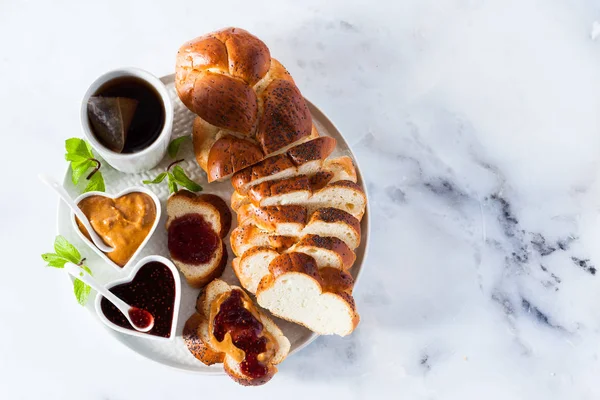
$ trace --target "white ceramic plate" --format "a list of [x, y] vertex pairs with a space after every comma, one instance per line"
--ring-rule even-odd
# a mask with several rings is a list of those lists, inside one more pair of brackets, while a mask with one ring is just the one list
[[[93, 292], [86, 307], [105, 329], [107, 333], [137, 353], [149, 359], [174, 368], [205, 374], [220, 374], [224, 372], [220, 365], [206, 366], [192, 356], [187, 349], [181, 337], [183, 326], [188, 318], [193, 312], [199, 290], [190, 288], [182, 277], [180, 307], [175, 340], [167, 342], [155, 341], [128, 335], [112, 330], [101, 323], [94, 309]], [[129, 274], [128, 268], [118, 272], [85, 244], [74, 229], [69, 209], [61, 202], [58, 209], [58, 232], [74, 244], [81, 252], [97, 280], [102, 283], [106, 283], [123, 278]], [[203, 186], [204, 192], [219, 195], [229, 203], [232, 190], [231, 182], [207, 183], [205, 174], [195, 161], [190, 140], [182, 145], [178, 157], [187, 160], [179, 164], [191, 178]], [[132, 186], [142, 185], [142, 180], [152, 179], [166, 168], [171, 161], [167, 156], [156, 168], [148, 172], [129, 174], [120, 172], [103, 163], [102, 168], [108, 194], [118, 193]], [[358, 182], [366, 192], [366, 186], [362, 180], [359, 166], [344, 138], [327, 117], [311, 103], [307, 101], [315, 123], [321, 135], [334, 137], [337, 141], [337, 147], [332, 156], [348, 155], [354, 159], [357, 168]], [[194, 116], [181, 102], [175, 93], [173, 74], [160, 79], [165, 83], [173, 101], [174, 109], [173, 138], [191, 134]], [[299, 351], [318, 337], [307, 329], [293, 323], [273, 318], [291, 342], [291, 353]], [[147, 255], [160, 255], [168, 257], [167, 236], [165, 228], [166, 212], [163, 212], [158, 227], [146, 245], [136, 256], [136, 261]], [[356, 249], [356, 261], [351, 272], [356, 280], [364, 265], [369, 236], [369, 206], [361, 222], [362, 239], [360, 247]], [[166, 201], [169, 194], [166, 182], [156, 185], [146, 186], [158, 196], [165, 211]], [[65, 188], [74, 199], [80, 194], [71, 182], [68, 170], [63, 183]], [[232, 284], [240, 285], [229, 264], [221, 278]], [[227, 239], [227, 245], [230, 261], [234, 258]], [[235, 213], [233, 213], [232, 229], [236, 227]]]

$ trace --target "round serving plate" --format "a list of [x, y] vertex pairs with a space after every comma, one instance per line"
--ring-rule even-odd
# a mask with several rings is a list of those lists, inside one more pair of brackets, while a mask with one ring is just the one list
[[[192, 356], [185, 345], [181, 336], [184, 324], [194, 310], [199, 290], [189, 287], [182, 276], [181, 303], [178, 318], [177, 335], [174, 340], [167, 342], [150, 340], [117, 332], [103, 325], [95, 312], [94, 299], [96, 292], [92, 292], [86, 308], [105, 329], [107, 333], [137, 353], [149, 359], [174, 368], [204, 374], [222, 374], [223, 370], [221, 365], [206, 366]], [[107, 283], [119, 279], [128, 274], [128, 268], [118, 271], [109, 265], [82, 241], [72, 225], [70, 211], [64, 203], [60, 202], [58, 209], [58, 233], [64, 236], [80, 250], [95, 278], [101, 283]], [[115, 194], [133, 186], [143, 186], [142, 180], [152, 179], [166, 168], [172, 160], [167, 157], [154, 169], [146, 172], [129, 174], [117, 171], [104, 162], [102, 168], [107, 194]], [[178, 157], [186, 159], [179, 164], [192, 179], [203, 186], [203, 192], [219, 195], [228, 203], [233, 190], [229, 181], [223, 182], [207, 183], [206, 175], [195, 161], [191, 141], [187, 141], [181, 146]], [[136, 255], [136, 261], [148, 255], [160, 255], [169, 257], [165, 224], [167, 216], [166, 209], [166, 201], [169, 195], [167, 186], [164, 182], [157, 185], [144, 185], [159, 197], [163, 210], [158, 227], [144, 248]], [[307, 100], [314, 122], [321, 136], [331, 136], [337, 140], [337, 146], [332, 156], [348, 155], [353, 158], [357, 171], [358, 183], [366, 190], [358, 165], [347, 142], [333, 124], [320, 110]], [[174, 120], [172, 134], [173, 138], [191, 134], [194, 114], [189, 111], [178, 98], [174, 85], [174, 73], [160, 79], [166, 85], [174, 105]], [[290, 355], [300, 350], [315, 340], [318, 336], [302, 326], [272, 317], [292, 344]], [[350, 272], [356, 281], [363, 267], [369, 238], [369, 211], [368, 206], [361, 223], [362, 239], [360, 247], [356, 249], [356, 261]], [[229, 255], [229, 263], [221, 278], [231, 284], [240, 285], [230, 265], [233, 255], [227, 238], [226, 242]], [[63, 183], [65, 188], [74, 199], [80, 194], [71, 182], [69, 170], [66, 172]], [[233, 213], [232, 230], [236, 225], [235, 213]]]

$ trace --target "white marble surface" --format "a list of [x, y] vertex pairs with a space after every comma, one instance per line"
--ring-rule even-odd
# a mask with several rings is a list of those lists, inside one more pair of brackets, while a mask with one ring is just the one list
[[[600, 245], [600, 112], [600, 42], [593, 39], [599, 33], [600, 1], [518, 0], [406, 0], [398, 2], [296, 1], [261, 2], [256, 0], [219, 2], [171, 1], [156, 7], [145, 1], [57, 2], [4, 1], [0, 3], [0, 70], [4, 85], [0, 93], [4, 153], [1, 159], [4, 184], [0, 198], [3, 274], [0, 283], [0, 399], [43, 399], [277, 398], [380, 399], [600, 399]], [[175, 52], [182, 42], [207, 31], [230, 25], [245, 27], [263, 39], [290, 70], [303, 92], [330, 116], [353, 145], [368, 180], [374, 221], [370, 259], [355, 294], [363, 322], [351, 337], [324, 337], [282, 364], [279, 374], [264, 388], [242, 388], [225, 377], [203, 377], [174, 371], [147, 361], [115, 342], [75, 303], [66, 279], [57, 271], [45, 269], [38, 255], [50, 249], [55, 232], [56, 201], [34, 178], [40, 170], [60, 177], [64, 170], [63, 139], [80, 134], [77, 108], [87, 85], [103, 71], [122, 66], [140, 66], [160, 76], [172, 72]]]

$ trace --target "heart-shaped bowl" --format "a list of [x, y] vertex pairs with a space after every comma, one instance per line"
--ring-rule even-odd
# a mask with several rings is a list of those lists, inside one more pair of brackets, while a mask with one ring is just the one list
[[159, 199], [153, 192], [146, 188], [135, 186], [130, 188], [126, 189], [115, 195], [110, 195], [104, 192], [93, 191], [84, 193], [77, 197], [74, 201], [77, 205], [83, 199], [91, 196], [98, 195], [113, 199], [113, 200], [125, 195], [136, 192], [140, 192], [146, 194], [151, 197], [155, 204], [156, 212], [156, 217], [153, 225], [147, 236], [133, 254], [127, 263], [122, 267], [111, 260], [106, 254], [96, 247], [92, 241], [87, 238], [77, 225], [75, 213], [71, 212], [71, 218], [74, 229], [83, 241], [94, 251], [111, 266], [117, 270], [120, 271], [124, 270], [134, 263], [136, 257], [147, 243], [155, 231], [161, 217], [161, 204]]
[[108, 319], [102, 311], [101, 302], [103, 297], [99, 292], [96, 297], [95, 304], [96, 312], [99, 318], [105, 325], [114, 330], [125, 334], [154, 340], [171, 341], [175, 339], [181, 296], [181, 281], [179, 273], [174, 264], [168, 259], [162, 256], [155, 255], [151, 255], [143, 258], [136, 263], [130, 270], [128, 276], [111, 282], [105, 286], [109, 290], [115, 286], [132, 282], [141, 268], [145, 265], [151, 262], [158, 262], [163, 264], [169, 268], [173, 275], [175, 286], [175, 296], [173, 308], [173, 316], [170, 334], [168, 338], [140, 332], [133, 329], [124, 328], [114, 323]]

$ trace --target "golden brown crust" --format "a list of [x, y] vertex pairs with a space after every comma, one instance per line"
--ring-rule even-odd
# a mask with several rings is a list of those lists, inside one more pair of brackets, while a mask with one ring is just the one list
[[330, 137], [324, 136], [306, 142], [291, 148], [287, 153], [287, 154], [295, 165], [301, 165], [307, 162], [315, 160], [324, 160], [332, 153], [336, 145], [336, 139]]
[[319, 171], [310, 177], [310, 187], [313, 192], [321, 189], [329, 183], [333, 176], [333, 172], [323, 171]]
[[238, 225], [232, 232], [230, 238], [231, 247], [233, 252], [236, 256], [240, 257], [244, 254], [240, 246], [252, 244], [250, 247], [254, 247], [259, 244], [253, 241], [254, 237], [257, 235], [266, 235], [266, 241], [265, 245], [267, 245], [278, 251], [283, 251], [294, 245], [297, 239], [294, 237], [269, 234], [261, 230], [253, 224], [249, 223]]
[[[237, 363], [231, 355], [227, 356], [227, 351], [217, 351], [211, 341], [215, 339], [211, 332], [213, 328], [206, 318], [214, 318], [212, 309], [218, 309], [220, 303], [224, 300], [235, 290], [241, 291], [245, 299], [254, 306], [254, 304], [247, 294], [238, 287], [226, 285], [229, 289], [216, 296], [213, 294], [211, 298], [212, 304], [205, 304], [208, 300], [208, 295], [207, 291], [210, 287], [205, 290], [198, 297], [196, 307], [199, 312], [196, 312], [187, 320], [183, 330], [183, 339], [190, 352], [199, 360], [208, 366], [217, 363], [222, 363], [226, 373], [238, 383], [247, 386], [256, 386], [261, 385], [269, 381], [277, 371], [271, 358], [267, 365], [269, 371], [263, 376], [259, 378], [251, 378], [240, 373]], [[262, 335], [266, 335], [275, 346], [279, 346], [279, 342], [275, 339], [270, 331], [264, 331]], [[257, 318], [264, 324], [264, 319], [268, 319], [255, 308], [253, 308]], [[208, 312], [210, 316], [204, 314]]]
[[[232, 184], [236, 190], [243, 192], [246, 185], [257, 179], [268, 177], [291, 168], [298, 167], [308, 162], [316, 160], [325, 160], [335, 148], [336, 140], [330, 137], [318, 137], [293, 147], [285, 153], [269, 157], [264, 159], [258, 163], [234, 174], [232, 178]], [[323, 187], [333, 175], [329, 172], [321, 171], [319, 176], [314, 179], [319, 179], [317, 188]], [[323, 179], [326, 175], [331, 177], [328, 179]]]
[[323, 292], [329, 292], [338, 293], [345, 292], [351, 295], [354, 284], [354, 280], [350, 274], [336, 268], [326, 267], [319, 270], [323, 283], [322, 288]]
[[[312, 123], [312, 118], [306, 102], [286, 69], [271, 57], [267, 46], [259, 39], [245, 30], [237, 28], [226, 28], [186, 42], [179, 50], [176, 59], [176, 90], [183, 103], [209, 126], [194, 125], [194, 150], [199, 164], [209, 174], [209, 182], [227, 177], [232, 173], [257, 162], [273, 152], [282, 151], [302, 140], [318, 134]], [[216, 153], [211, 150], [219, 144], [220, 137], [226, 134], [249, 137], [256, 149], [250, 150], [245, 146], [241, 148], [233, 147], [228, 151], [232, 156], [223, 158], [223, 154], [230, 146], [221, 146]], [[260, 155], [254, 152], [260, 149]]]
[[208, 181], [211, 182], [225, 178], [235, 172], [261, 160], [263, 156], [258, 146], [250, 141], [227, 135], [217, 140], [211, 148], [208, 156], [207, 169]]
[[238, 209], [238, 225], [249, 219], [255, 222], [255, 224], [263, 229], [271, 231], [275, 230], [277, 223], [296, 223], [305, 225], [307, 220], [307, 211], [306, 207], [298, 205], [275, 206], [257, 207], [252, 204], [246, 204]]
[[364, 190], [361, 187], [361, 186], [354, 182], [347, 180], [338, 180], [340, 181], [333, 182], [328, 185], [330, 187], [344, 187], [354, 189], [364, 194]]
[[266, 75], [271, 65], [271, 58], [267, 46], [259, 39], [242, 29], [236, 28], [226, 28], [186, 42], [179, 50], [176, 59], [176, 86], [179, 97], [188, 108], [215, 126], [230, 129], [247, 134], [251, 133], [257, 123], [257, 98], [252, 86]]
[[224, 368], [226, 373], [237, 383], [244, 386], [259, 386], [264, 384], [271, 380], [271, 379], [277, 371], [277, 368], [273, 365], [269, 365], [269, 371], [263, 376], [259, 378], [251, 378], [244, 376], [239, 375], [234, 371], [226, 364], [224, 364]]
[[302, 247], [306, 246], [309, 247], [318, 247], [332, 251], [338, 254], [341, 258], [344, 270], [350, 269], [356, 258], [355, 254], [345, 242], [335, 237], [324, 237], [310, 234], [304, 236], [295, 246]]
[[230, 210], [225, 201], [220, 197], [216, 195], [212, 194], [202, 194], [198, 195], [198, 200], [211, 204], [219, 212], [221, 225], [221, 229], [218, 235], [223, 239], [227, 235], [231, 227], [232, 215]]
[[290, 178], [272, 181], [266, 181], [252, 187], [248, 192], [248, 196], [250, 200], [257, 205], [260, 205], [260, 201], [264, 198], [297, 191], [305, 190], [310, 191], [310, 182], [308, 177], [304, 175], [300, 175]]
[[326, 160], [324, 164], [324, 169], [328, 171], [334, 172], [341, 175], [341, 174], [346, 175], [344, 179], [337, 178], [336, 180], [349, 180], [356, 183], [357, 179], [356, 170], [352, 158], [348, 156], [342, 156], [335, 158]]
[[192, 354], [196, 358], [206, 365], [211, 365], [217, 363], [222, 363], [224, 359], [224, 354], [213, 351], [203, 339], [199, 336], [199, 328], [201, 323], [205, 321], [205, 317], [195, 312], [186, 322], [183, 330], [182, 337], [188, 349]]
[[196, 161], [204, 171], [207, 171], [208, 156], [211, 148], [220, 137], [220, 129], [210, 124], [199, 117], [195, 117], [193, 124], [192, 137], [193, 145]]
[[231, 208], [236, 212], [243, 206], [249, 203], [250, 203], [250, 201], [248, 197], [243, 195], [236, 191], [234, 191], [230, 199]]
[[279, 252], [284, 251], [294, 245], [297, 239], [294, 237], [278, 235], [269, 235], [269, 246]]
[[293, 272], [303, 273], [311, 277], [321, 284], [322, 284], [322, 280], [316, 262], [314, 258], [303, 253], [295, 252], [283, 253], [272, 261], [269, 266], [269, 270], [273, 279], [276, 279], [277, 277], [286, 273]]
[[232, 178], [232, 184], [237, 190], [242, 188], [245, 185], [257, 179], [273, 175], [289, 168], [295, 167], [294, 165], [289, 157], [285, 154], [281, 154], [275, 156], [269, 157], [256, 164], [234, 174]]
[[212, 34], [217, 39], [226, 44], [229, 60], [229, 73], [234, 76], [244, 80], [248, 85], [252, 86], [265, 76], [271, 65], [271, 57], [268, 47], [259, 39], [245, 30], [239, 28], [231, 27], [223, 29]]
[[294, 83], [284, 80], [274, 80], [267, 87], [261, 95], [263, 107], [263, 112], [257, 128], [256, 138], [265, 154], [269, 154], [273, 152], [281, 149], [303, 138], [311, 135], [312, 127], [312, 120], [310, 112], [302, 95]]
[[339, 209], [328, 207], [324, 208], [321, 208], [315, 211], [312, 215], [310, 219], [309, 223], [321, 221], [321, 222], [330, 223], [342, 222], [350, 226], [360, 236], [361, 232], [360, 221], [349, 213]]
[[205, 71], [197, 75], [191, 95], [191, 106], [194, 112], [209, 123], [218, 127], [249, 135], [251, 134], [257, 119], [258, 107], [256, 95], [253, 89], [241, 80], [227, 75]]

